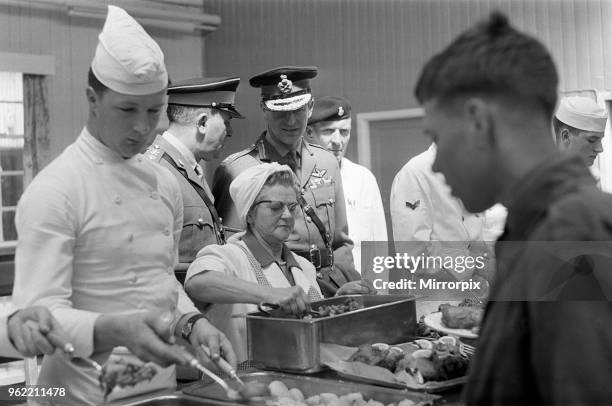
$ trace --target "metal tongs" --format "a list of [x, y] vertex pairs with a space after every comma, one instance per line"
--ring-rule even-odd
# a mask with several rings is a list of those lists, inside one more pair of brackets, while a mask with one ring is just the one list
[[[280, 305], [273, 303], [262, 302], [258, 304], [258, 310], [266, 316], [270, 317], [291, 318], [302, 318], [305, 316], [299, 316], [288, 313], [282, 310]], [[310, 315], [316, 317], [322, 317], [320, 312], [312, 309], [308, 309], [305, 314]]]
[[[229, 363], [224, 359], [220, 357], [218, 361], [214, 361], [221, 370], [233, 379], [237, 381], [241, 386], [245, 385], [244, 383]], [[206, 355], [212, 360], [210, 353], [210, 349], [205, 345], [201, 344], [201, 348]]]

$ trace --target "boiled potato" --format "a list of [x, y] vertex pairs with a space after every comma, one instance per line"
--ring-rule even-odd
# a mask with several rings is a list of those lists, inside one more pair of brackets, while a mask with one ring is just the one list
[[337, 395], [332, 393], [323, 393], [319, 396], [321, 396], [322, 404], [328, 406], [339, 406], [339, 399]]
[[317, 406], [321, 404], [322, 403], [321, 398], [319, 395], [315, 395], [306, 399], [305, 401], [308, 406]]
[[281, 381], [275, 380], [277, 381], [273, 381], [268, 385], [270, 392], [271, 395], [279, 398], [284, 397], [289, 397], [288, 391], [289, 393], [289, 391], [286, 385]]
[[362, 394], [357, 392], [358, 393], [351, 393], [340, 397], [340, 406], [365, 406], [366, 403], [363, 398]]
[[305, 399], [303, 394], [300, 389], [294, 388], [293, 388], [288, 391], [288, 396], [295, 400], [297, 402], [304, 402]]
[[280, 397], [279, 399], [278, 397], [278, 401], [277, 405], [280, 406], [297, 406], [297, 402], [292, 398], [288, 397]]
[[247, 400], [252, 398], [269, 396], [270, 392], [268, 387], [265, 383], [256, 381], [250, 381], [245, 383], [245, 385], [238, 390], [239, 393], [242, 398]]

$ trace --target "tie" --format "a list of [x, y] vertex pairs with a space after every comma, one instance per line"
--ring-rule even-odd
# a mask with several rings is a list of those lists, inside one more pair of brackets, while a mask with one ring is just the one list
[[292, 170], [294, 172], [296, 172], [297, 167], [298, 167], [296, 154], [293, 150], [285, 155], [285, 164], [289, 166]]

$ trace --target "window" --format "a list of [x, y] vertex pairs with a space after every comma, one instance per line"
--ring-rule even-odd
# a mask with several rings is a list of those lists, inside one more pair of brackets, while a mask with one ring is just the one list
[[14, 224], [16, 205], [24, 189], [24, 161], [23, 157], [24, 145], [24, 111], [23, 78], [22, 73], [10, 72], [0, 72], [0, 190], [1, 230], [0, 241], [16, 240], [17, 236]]

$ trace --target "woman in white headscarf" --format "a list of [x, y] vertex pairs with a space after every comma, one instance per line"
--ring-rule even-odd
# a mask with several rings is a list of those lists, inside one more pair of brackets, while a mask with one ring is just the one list
[[258, 302], [278, 303], [285, 312], [301, 314], [309, 309], [309, 302], [322, 299], [322, 295], [316, 280], [316, 271], [313, 265], [305, 259], [291, 252], [284, 243], [294, 227], [294, 213], [300, 208], [297, 199], [299, 191], [297, 180], [290, 167], [276, 163], [264, 163], [245, 170], [230, 184], [230, 193], [235, 203], [246, 231], [232, 236], [225, 245], [214, 245], [203, 248], [188, 269], [185, 282], [185, 288], [189, 295], [201, 303], [215, 304], [206, 315], [225, 333], [234, 347], [239, 361], [247, 360], [246, 343], [246, 324], [244, 318], [231, 318], [231, 315], [256, 311]]

